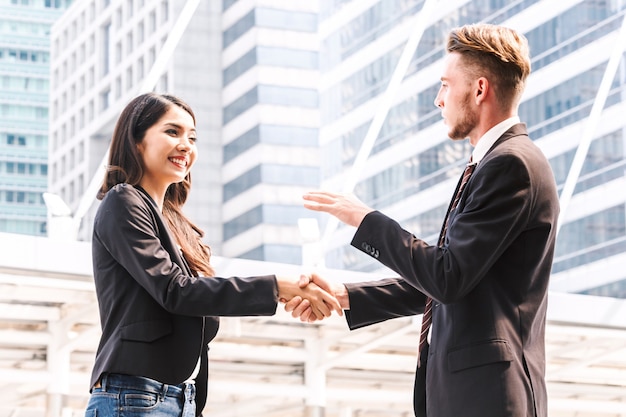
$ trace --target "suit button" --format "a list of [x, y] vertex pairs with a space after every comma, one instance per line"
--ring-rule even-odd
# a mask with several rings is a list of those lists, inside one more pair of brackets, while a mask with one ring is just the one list
[[366, 253], [373, 257], [377, 258], [379, 257], [379, 253], [378, 249], [375, 248], [369, 244], [365, 242], [363, 242], [361, 246], [361, 247], [364, 251]]

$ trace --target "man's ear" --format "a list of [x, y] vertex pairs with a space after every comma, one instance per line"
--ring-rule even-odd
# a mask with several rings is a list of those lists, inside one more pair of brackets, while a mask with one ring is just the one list
[[481, 77], [476, 80], [475, 101], [477, 105], [481, 104], [482, 101], [486, 99], [487, 93], [490, 87], [489, 82], [485, 77]]

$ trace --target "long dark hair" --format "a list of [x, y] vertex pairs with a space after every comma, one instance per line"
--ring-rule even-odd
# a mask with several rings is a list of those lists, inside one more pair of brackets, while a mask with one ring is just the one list
[[[131, 100], [121, 113], [115, 126], [109, 152], [109, 158], [107, 170], [102, 186], [97, 196], [100, 200], [115, 184], [126, 183], [137, 186], [144, 175], [144, 167], [143, 160], [138, 150], [137, 146], [144, 138], [146, 131], [151, 127], [174, 105], [180, 107], [190, 114], [195, 124], [195, 116], [190, 106], [180, 99], [171, 95], [151, 93], [145, 93]], [[181, 182], [171, 184], [166, 191], [163, 208], [163, 214], [173, 235], [181, 247], [184, 256], [194, 273], [212, 277], [214, 272], [210, 264], [210, 248], [201, 241], [205, 233], [190, 221], [182, 212], [182, 207], [186, 201], [191, 185], [191, 174], [189, 173]]]

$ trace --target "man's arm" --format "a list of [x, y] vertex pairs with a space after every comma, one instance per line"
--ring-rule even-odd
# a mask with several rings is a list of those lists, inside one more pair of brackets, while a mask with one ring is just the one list
[[[346, 313], [349, 328], [354, 329], [394, 318], [414, 315], [423, 313], [426, 299], [425, 295], [420, 292], [400, 278], [394, 278], [355, 283], [336, 283], [328, 281], [317, 274], [312, 274], [310, 280], [306, 277], [300, 281], [300, 286], [307, 286], [311, 281], [335, 296]], [[303, 321], [314, 322], [315, 318], [305, 300], [293, 299], [285, 305], [285, 310], [292, 313], [292, 316]]]

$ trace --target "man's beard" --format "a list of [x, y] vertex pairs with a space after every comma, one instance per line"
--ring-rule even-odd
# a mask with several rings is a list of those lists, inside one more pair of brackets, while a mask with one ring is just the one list
[[452, 140], [462, 140], [468, 137], [472, 131], [476, 126], [478, 122], [478, 115], [474, 112], [470, 110], [471, 94], [469, 91], [464, 98], [460, 108], [462, 112], [461, 117], [454, 126], [451, 126], [448, 135]]

